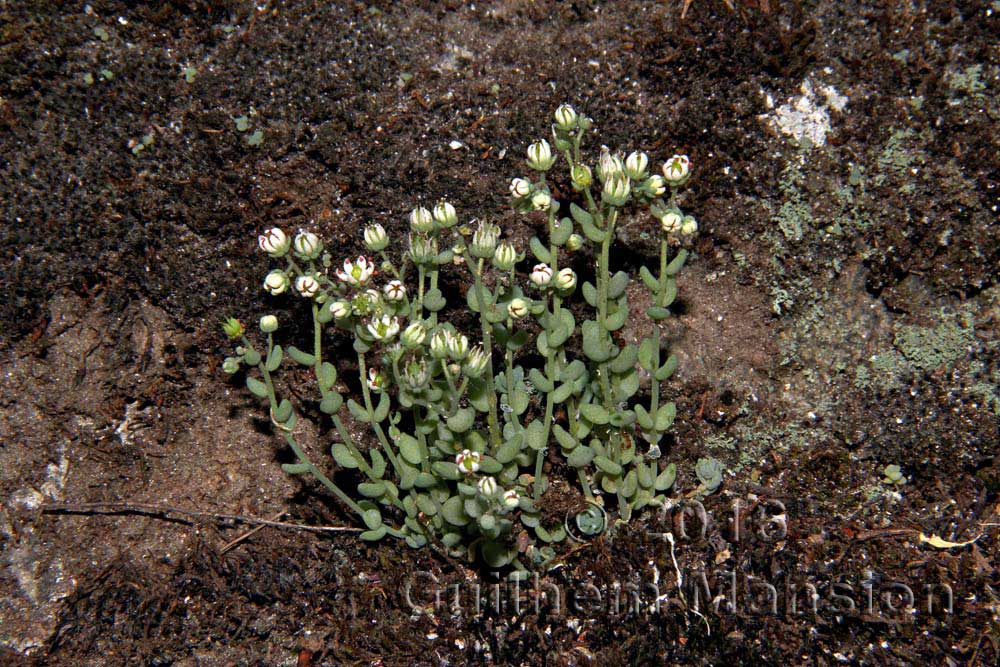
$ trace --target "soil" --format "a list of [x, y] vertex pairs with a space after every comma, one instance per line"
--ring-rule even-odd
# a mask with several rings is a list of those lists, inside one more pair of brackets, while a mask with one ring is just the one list
[[[1000, 664], [999, 460], [1000, 382], [1000, 187], [1000, 3], [986, 1], [842, 2], [771, 0], [616, 1], [350, 2], [187, 0], [148, 2], [0, 2], [0, 348], [5, 359], [0, 404], [0, 664], [23, 665], [995, 665]], [[465, 217], [494, 217], [514, 239], [528, 239], [539, 222], [510, 210], [506, 182], [523, 170], [522, 152], [564, 100], [593, 117], [602, 142], [614, 148], [647, 150], [656, 162], [686, 152], [696, 168], [681, 204], [699, 218], [700, 233], [665, 330], [681, 363], [667, 390], [679, 416], [662, 450], [679, 468], [673, 506], [589, 541], [561, 545], [556, 566], [519, 592], [499, 588], [502, 605], [474, 607], [476, 586], [490, 600], [496, 575], [393, 542], [364, 543], [352, 531], [321, 533], [265, 527], [192, 515], [42, 511], [43, 503], [147, 503], [320, 526], [357, 526], [349, 511], [316, 486], [284, 476], [278, 463], [288, 460], [253, 396], [219, 369], [227, 350], [219, 319], [276, 312], [290, 341], [303, 331], [305, 316], [292, 299], [271, 299], [258, 288], [267, 265], [254, 240], [265, 226], [313, 227], [344, 255], [361, 251], [360, 225], [376, 220], [399, 237], [411, 206], [448, 197]], [[653, 257], [654, 222], [637, 218], [624, 223], [613, 263], [630, 268]], [[695, 504], [694, 461], [709, 455], [727, 468], [722, 488]], [[309, 417], [301, 440], [323, 462], [330, 427]], [[461, 608], [433, 604], [432, 583], [461, 594]], [[905, 485], [882, 479], [886, 465], [901, 465]], [[552, 502], [578, 508], [578, 497], [562, 492]], [[451, 277], [444, 291], [459, 295], [461, 278]]]

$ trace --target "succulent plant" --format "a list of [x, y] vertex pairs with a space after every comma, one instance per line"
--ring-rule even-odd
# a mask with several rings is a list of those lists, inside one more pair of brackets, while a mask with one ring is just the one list
[[[639, 279], [653, 302], [645, 313], [655, 324], [668, 318], [696, 222], [677, 207], [677, 189], [689, 180], [691, 164], [686, 156], [673, 156], [662, 168], [663, 176], [648, 174], [650, 157], [637, 151], [624, 158], [605, 149], [593, 167], [584, 164], [580, 146], [593, 121], [563, 104], [555, 113], [551, 145], [545, 138], [529, 145], [526, 162], [533, 175], [514, 178], [509, 187], [515, 211], [544, 220], [546, 234], [530, 239], [531, 263], [494, 224], [482, 221], [475, 230], [459, 223], [459, 212], [448, 201], [409, 212], [409, 234], [401, 257], [389, 258], [390, 236], [378, 223], [364, 228], [364, 245], [377, 256], [348, 259], [337, 269], [318, 234], [301, 230], [293, 239], [276, 227], [259, 236], [260, 250], [284, 265], [266, 274], [265, 289], [273, 296], [296, 294], [311, 307], [314, 335], [308, 351], [275, 343], [278, 320], [265, 315], [260, 327], [267, 344], [260, 353], [234, 319], [225, 330], [239, 345], [223, 366], [228, 373], [247, 369], [246, 387], [269, 404], [271, 420], [297, 459], [283, 468], [290, 475], [312, 475], [357, 514], [366, 527], [362, 539], [401, 538], [414, 548], [430, 545], [498, 567], [526, 568], [542, 562], [554, 552], [544, 545], [564, 540], [568, 532], [592, 536], [605, 530], [609, 511], [623, 522], [646, 506], [661, 503], [676, 477], [676, 465], [661, 466], [658, 443], [674, 422], [676, 406], [662, 399], [661, 387], [676, 369], [677, 358], [664, 353], [659, 326], [635, 345], [616, 336], [631, 315], [627, 291], [633, 277], [610, 268], [610, 251], [624, 216], [648, 216], [659, 237], [659, 266], [639, 269]], [[308, 456], [296, 439], [296, 412], [289, 397], [279, 397], [272, 377], [285, 361], [312, 369], [320, 410], [331, 418], [337, 437], [330, 450], [337, 467], [357, 471], [357, 486], [348, 493]], [[555, 525], [544, 518], [547, 456], [562, 456], [588, 504], [584, 511]], [[453, 270], [469, 272], [465, 306], [478, 318], [479, 332], [460, 332], [443, 315], [448, 305], [438, 282]], [[323, 350], [331, 329], [351, 337], [357, 359], [359, 395], [352, 394]], [[576, 201], [557, 201], [547, 179], [557, 160], [565, 159]], [[703, 458], [695, 470], [709, 493], [721, 483], [721, 467]], [[592, 280], [568, 266], [569, 254], [590, 252], [594, 259]], [[344, 421], [349, 417], [370, 427], [376, 444], [368, 447]], [[571, 299], [581, 297], [583, 307], [572, 307]]]

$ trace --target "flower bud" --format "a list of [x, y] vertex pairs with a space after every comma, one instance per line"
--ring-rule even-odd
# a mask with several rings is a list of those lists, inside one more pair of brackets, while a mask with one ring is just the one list
[[368, 372], [368, 378], [367, 382], [369, 389], [379, 394], [384, 388], [386, 384], [386, 377], [381, 371], [371, 367]]
[[665, 179], [671, 187], [677, 187], [684, 184], [688, 180], [690, 173], [690, 163], [689, 158], [685, 155], [675, 155], [664, 164], [662, 170]]
[[227, 337], [231, 340], [240, 339], [244, 334], [244, 328], [242, 324], [238, 319], [230, 317], [222, 322], [222, 328]]
[[278, 321], [276, 316], [272, 315], [266, 315], [261, 318], [259, 324], [260, 328], [263, 333], [272, 333], [278, 329]]
[[682, 228], [683, 219], [679, 212], [675, 210], [669, 210], [664, 213], [660, 219], [663, 232], [670, 234], [680, 232]]
[[227, 357], [223, 362], [222, 369], [225, 373], [230, 374], [234, 374], [240, 370], [240, 359], [233, 357]]
[[471, 378], [476, 378], [482, 375], [488, 364], [489, 360], [489, 354], [480, 346], [476, 346], [468, 355], [464, 363], [463, 368], [467, 376]]
[[575, 234], [571, 234], [567, 241], [566, 245], [567, 251], [574, 252], [578, 250], [582, 247], [584, 241], [583, 237], [578, 234], [573, 233]]
[[478, 471], [482, 457], [480, 453], [465, 449], [456, 456], [455, 461], [456, 464], [462, 472], [468, 475]]
[[648, 163], [648, 156], [643, 152], [632, 152], [626, 159], [625, 164], [625, 173], [629, 178], [637, 181], [645, 178], [647, 173]]
[[278, 228], [271, 228], [258, 237], [259, 248], [274, 258], [279, 258], [287, 254], [291, 244], [290, 240], [282, 230]]
[[538, 287], [545, 287], [550, 283], [553, 276], [553, 270], [546, 264], [542, 263], [534, 266], [529, 279]]
[[690, 236], [695, 234], [698, 230], [698, 224], [693, 216], [685, 216], [682, 223], [680, 230], [683, 235]]
[[413, 322], [404, 330], [401, 339], [402, 343], [409, 348], [416, 348], [423, 344], [427, 336], [427, 330], [425, 325], [420, 322]]
[[402, 301], [406, 295], [406, 287], [398, 280], [391, 280], [384, 286], [383, 291], [386, 297], [389, 301], [396, 302]]
[[480, 494], [488, 498], [493, 497], [497, 492], [499, 488], [495, 478], [491, 476], [487, 476], [480, 479], [477, 485], [478, 490]]
[[494, 224], [482, 222], [473, 235], [469, 251], [475, 257], [484, 259], [493, 257], [495, 251], [500, 232], [499, 227]]
[[449, 228], [457, 224], [457, 213], [453, 205], [445, 201], [441, 201], [433, 208], [433, 219], [443, 228]]
[[343, 270], [336, 272], [336, 276], [343, 282], [352, 286], [362, 286], [375, 274], [375, 267], [373, 262], [369, 262], [367, 258], [363, 256], [359, 256], [355, 261], [345, 260], [343, 266]]
[[462, 361], [468, 355], [469, 349], [469, 340], [464, 334], [454, 334], [449, 338], [447, 346], [449, 355], [456, 361]]
[[285, 292], [288, 288], [290, 284], [289, 278], [283, 271], [277, 270], [272, 270], [266, 277], [264, 283], [264, 289], [272, 295], [279, 295]]
[[430, 345], [431, 355], [437, 359], [445, 359], [448, 355], [448, 348], [452, 335], [447, 329], [440, 329], [432, 335]]
[[577, 280], [576, 274], [572, 269], [567, 267], [560, 270], [556, 278], [556, 287], [560, 290], [566, 291], [571, 290], [576, 286]]
[[557, 108], [554, 114], [555, 123], [558, 129], [567, 132], [574, 130], [577, 126], [577, 114], [573, 108], [567, 104], [563, 104]]
[[531, 197], [531, 202], [534, 209], [540, 211], [548, 211], [552, 202], [551, 196], [546, 192], [542, 191], [538, 191]]
[[317, 234], [303, 231], [296, 235], [293, 246], [296, 255], [301, 259], [309, 261], [314, 260], [322, 253], [323, 245]]
[[390, 340], [399, 332], [400, 328], [399, 319], [388, 315], [383, 315], [380, 317], [375, 318], [367, 324], [367, 329], [370, 335], [377, 340], [382, 341], [386, 341]]
[[653, 197], [660, 197], [665, 193], [666, 187], [664, 179], [659, 175], [652, 175], [644, 182], [644, 187]]
[[330, 303], [329, 308], [331, 315], [337, 320], [345, 318], [352, 314], [352, 308], [351, 304], [343, 300], [338, 300]]
[[622, 172], [615, 173], [605, 181], [602, 191], [602, 199], [611, 206], [623, 206], [627, 201], [631, 190], [629, 178]]
[[417, 233], [426, 234], [434, 231], [434, 220], [430, 211], [423, 207], [417, 207], [411, 211], [409, 218], [411, 229]]
[[571, 170], [571, 184], [575, 191], [582, 191], [587, 189], [592, 184], [593, 180], [592, 174], [590, 168], [583, 164], [575, 164]]
[[507, 308], [509, 316], [514, 319], [520, 319], [528, 315], [530, 311], [530, 304], [526, 299], [519, 297], [512, 299]]
[[533, 187], [531, 182], [523, 178], [513, 178], [510, 184], [509, 189], [512, 196], [516, 198], [524, 198], [531, 194]]
[[518, 258], [518, 253], [510, 243], [504, 242], [497, 246], [493, 259], [493, 263], [496, 268], [503, 271], [510, 271], [515, 265]]
[[312, 275], [305, 275], [297, 277], [295, 284], [296, 291], [302, 296], [306, 298], [311, 298], [316, 296], [320, 289], [319, 283]]
[[378, 252], [384, 250], [388, 244], [388, 237], [382, 225], [376, 223], [365, 228], [364, 233], [364, 241], [367, 248], [373, 252]]
[[528, 146], [527, 157], [528, 166], [537, 171], [546, 171], [553, 166], [555, 159], [551, 152], [550, 145], [544, 138]]
[[509, 509], [513, 509], [517, 507], [519, 503], [519, 495], [517, 491], [512, 489], [505, 492], [502, 497], [502, 501], [504, 506]]

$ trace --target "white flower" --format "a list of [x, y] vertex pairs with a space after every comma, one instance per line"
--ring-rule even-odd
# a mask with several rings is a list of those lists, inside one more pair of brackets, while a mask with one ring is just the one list
[[528, 146], [527, 155], [527, 160], [529, 168], [539, 171], [546, 171], [553, 166], [555, 159], [551, 152], [550, 145], [544, 138]]
[[313, 260], [317, 258], [321, 252], [323, 247], [319, 237], [313, 233], [303, 231], [296, 235], [293, 246], [296, 255], [302, 259], [307, 260]]
[[387, 341], [393, 338], [400, 330], [399, 318], [387, 315], [383, 315], [374, 319], [367, 324], [367, 330], [376, 340], [383, 341]]
[[431, 233], [434, 229], [434, 220], [430, 211], [423, 207], [417, 207], [411, 211], [409, 218], [411, 229], [419, 233]]
[[513, 268], [516, 263], [518, 258], [518, 254], [514, 247], [509, 242], [503, 242], [497, 247], [493, 257], [494, 266], [499, 269], [504, 271], [508, 271]]
[[284, 256], [288, 252], [290, 245], [290, 241], [284, 232], [278, 228], [271, 228], [258, 237], [258, 242], [260, 249], [267, 253], [272, 257], [277, 258]]
[[665, 193], [666, 187], [664, 179], [659, 175], [653, 175], [648, 178], [645, 183], [645, 187], [652, 195], [657, 197], [661, 196]]
[[318, 294], [320, 287], [319, 283], [312, 275], [302, 275], [297, 278], [295, 284], [296, 291], [302, 296], [310, 299]]
[[479, 453], [464, 448], [455, 458], [455, 462], [462, 472], [466, 474], [471, 474], [478, 471], [482, 457]]
[[519, 495], [516, 490], [512, 489], [505, 492], [502, 497], [503, 499], [503, 504], [506, 508], [510, 509], [517, 508], [519, 501]]
[[676, 233], [681, 231], [683, 222], [682, 216], [676, 211], [671, 210], [664, 213], [660, 220], [662, 230], [666, 233]]
[[606, 181], [615, 174], [622, 174], [624, 171], [624, 166], [620, 156], [611, 154], [606, 146], [602, 146], [602, 151], [597, 166], [597, 176], [602, 181]]
[[490, 476], [487, 476], [480, 479], [477, 485], [480, 494], [488, 498], [493, 497], [497, 492], [499, 487], [494, 477]]
[[279, 295], [285, 292], [288, 288], [290, 284], [289, 278], [283, 271], [277, 270], [272, 270], [266, 277], [264, 283], [264, 289], [269, 293], [273, 295]]
[[494, 255], [500, 232], [499, 226], [489, 223], [481, 222], [472, 237], [471, 244], [469, 250], [474, 257], [485, 259], [490, 258]]
[[568, 104], [563, 104], [556, 109], [554, 115], [555, 123], [559, 129], [567, 132], [576, 128], [578, 116], [574, 109]]
[[337, 300], [330, 304], [329, 309], [332, 316], [336, 319], [342, 319], [349, 316], [352, 312], [352, 307], [350, 303], [342, 300]]
[[395, 302], [402, 301], [406, 295], [406, 287], [398, 280], [391, 280], [384, 286], [383, 291], [387, 299]]
[[545, 287], [550, 283], [553, 276], [553, 270], [546, 264], [542, 263], [534, 266], [529, 279], [538, 287]]
[[373, 262], [369, 262], [364, 256], [359, 256], [355, 261], [345, 260], [342, 271], [337, 271], [336, 274], [341, 281], [353, 286], [360, 286], [366, 283], [375, 272], [375, 267]]
[[440, 329], [431, 337], [430, 347], [432, 356], [437, 359], [445, 359], [448, 355], [448, 348], [452, 335], [447, 329]]
[[509, 187], [510, 194], [516, 198], [523, 198], [528, 196], [532, 190], [532, 186], [531, 182], [523, 178], [513, 178]]
[[546, 211], [550, 208], [552, 201], [551, 196], [547, 193], [543, 191], [538, 191], [531, 197], [531, 202], [534, 209], [540, 211]]
[[265, 315], [260, 320], [259, 326], [263, 333], [272, 333], [278, 329], [278, 320], [276, 316], [272, 315]]
[[384, 388], [386, 379], [384, 374], [380, 371], [374, 368], [369, 368], [367, 384], [370, 389], [375, 392], [381, 392]]
[[685, 216], [680, 230], [682, 234], [689, 236], [694, 235], [698, 230], [698, 225], [694, 217], [690, 216]]
[[469, 340], [464, 334], [454, 334], [449, 339], [447, 345], [449, 355], [456, 361], [461, 361], [467, 356], [469, 349]]
[[556, 285], [559, 290], [571, 290], [576, 286], [577, 280], [576, 274], [572, 269], [567, 267], [560, 270], [556, 278]]
[[644, 152], [632, 152], [626, 159], [625, 164], [625, 172], [632, 180], [640, 180], [645, 178], [648, 166], [648, 157]]
[[468, 355], [464, 364], [464, 369], [467, 376], [474, 378], [479, 377], [486, 368], [490, 358], [488, 353], [480, 346], [476, 346]]
[[631, 187], [629, 179], [623, 172], [616, 172], [605, 180], [602, 191], [602, 199], [612, 206], [622, 206], [627, 200], [631, 191]]
[[689, 158], [685, 155], [675, 155], [664, 164], [662, 169], [664, 177], [668, 184], [674, 187], [681, 185], [685, 182], [689, 176], [690, 170], [690, 163]]
[[445, 201], [441, 201], [433, 208], [433, 218], [442, 228], [449, 228], [453, 226], [457, 223], [457, 213], [454, 206], [450, 203]]
[[410, 348], [415, 348], [422, 345], [427, 335], [427, 330], [425, 325], [420, 322], [413, 322], [404, 330], [401, 339], [404, 345]]
[[513, 319], [520, 319], [526, 316], [529, 312], [529, 302], [522, 298], [518, 297], [511, 300], [507, 307], [508, 313]]
[[373, 252], [377, 252], [385, 249], [388, 244], [388, 237], [382, 225], [376, 223], [366, 227], [364, 231], [364, 240], [367, 248]]

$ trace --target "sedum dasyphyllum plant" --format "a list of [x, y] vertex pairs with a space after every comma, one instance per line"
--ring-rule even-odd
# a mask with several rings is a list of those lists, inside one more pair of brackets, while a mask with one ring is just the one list
[[[456, 209], [448, 202], [410, 212], [408, 248], [399, 258], [390, 257], [388, 235], [378, 223], [364, 229], [364, 243], [372, 255], [347, 260], [337, 267], [316, 234], [302, 231], [292, 239], [279, 229], [270, 229], [259, 238], [260, 248], [280, 263], [263, 281], [270, 295], [296, 294], [311, 307], [314, 335], [306, 349], [276, 344], [277, 319], [270, 314], [259, 321], [267, 345], [259, 351], [236, 319], [225, 323], [226, 334], [240, 343], [223, 368], [233, 374], [246, 365], [248, 390], [269, 402], [270, 418], [298, 460], [282, 467], [288, 474], [311, 474], [357, 514], [367, 528], [362, 539], [401, 538], [414, 548], [429, 544], [495, 567], [540, 565], [553, 556], [552, 542], [601, 532], [610, 509], [624, 522], [644, 506], [662, 503], [675, 478], [675, 465], [661, 467], [658, 443], [675, 418], [675, 404], [661, 400], [661, 386], [676, 369], [676, 357], [663, 355], [659, 327], [635, 346], [615, 337], [630, 316], [626, 292], [631, 276], [610, 270], [610, 250], [622, 217], [651, 214], [660, 227], [659, 262], [654, 271], [642, 266], [638, 275], [653, 299], [645, 314], [655, 322], [667, 318], [676, 293], [675, 275], [687, 259], [683, 246], [698, 228], [676, 205], [677, 190], [689, 180], [688, 157], [675, 155], [662, 166], [662, 174], [650, 174], [648, 155], [635, 151], [626, 158], [603, 149], [593, 169], [584, 162], [580, 144], [593, 122], [564, 104], [556, 110], [552, 145], [543, 139], [528, 146], [526, 163], [533, 175], [516, 178], [509, 184], [515, 210], [546, 220], [544, 236], [530, 239], [531, 266], [494, 223], [480, 222], [474, 231], [460, 225]], [[278, 395], [273, 377], [286, 359], [313, 370], [320, 410], [330, 417], [337, 435], [331, 454], [339, 467], [358, 471], [356, 491], [345, 491], [308, 456], [296, 440], [296, 412], [289, 398]], [[544, 464], [552, 449], [561, 457], [587, 502], [587, 509], [567, 520], [547, 518], [544, 505], [548, 481]], [[442, 273], [468, 273], [467, 306], [479, 321], [476, 335], [460, 331], [442, 316], [448, 306], [441, 290]], [[347, 397], [336, 366], [324, 357], [324, 343], [339, 332], [353, 338], [361, 396]], [[563, 158], [577, 202], [554, 200], [548, 173]], [[593, 281], [580, 282], [570, 265], [572, 256], [593, 256]], [[369, 426], [378, 445], [368, 448], [346, 425], [346, 416]], [[584, 304], [571, 309], [570, 298], [582, 295]], [[648, 391], [639, 391], [648, 376]]]

